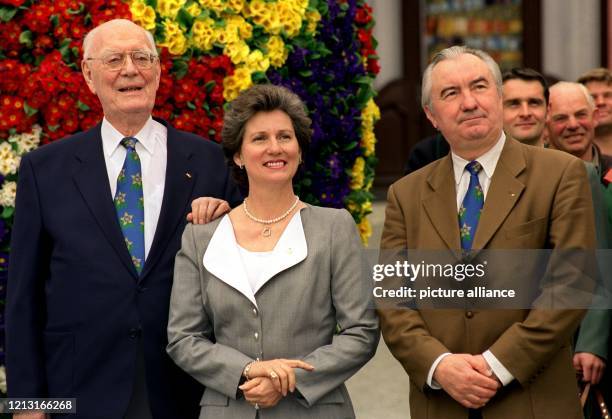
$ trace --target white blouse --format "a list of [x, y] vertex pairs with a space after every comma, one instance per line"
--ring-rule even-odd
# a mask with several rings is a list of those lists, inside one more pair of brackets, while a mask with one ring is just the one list
[[252, 252], [242, 248], [237, 242], [229, 215], [224, 216], [215, 230], [203, 257], [203, 264], [206, 270], [244, 295], [257, 307], [255, 295], [267, 282], [279, 273], [291, 267], [304, 260], [307, 255], [307, 245], [301, 218], [299, 210], [292, 217], [275, 246], [270, 252]]

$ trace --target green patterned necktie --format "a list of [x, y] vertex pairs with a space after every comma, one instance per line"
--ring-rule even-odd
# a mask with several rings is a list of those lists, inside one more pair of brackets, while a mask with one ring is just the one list
[[140, 273], [144, 264], [145, 255], [144, 236], [144, 204], [141, 169], [141, 165], [139, 157], [135, 149], [135, 146], [138, 140], [132, 137], [126, 137], [121, 140], [121, 144], [127, 151], [124, 163], [121, 171], [117, 179], [117, 186], [114, 201], [118, 219], [124, 236], [125, 242], [137, 272]]
[[482, 209], [484, 205], [484, 194], [478, 178], [478, 174], [482, 169], [481, 164], [477, 161], [471, 161], [464, 167], [470, 174], [469, 186], [459, 211], [459, 221], [461, 245], [463, 250], [471, 250]]

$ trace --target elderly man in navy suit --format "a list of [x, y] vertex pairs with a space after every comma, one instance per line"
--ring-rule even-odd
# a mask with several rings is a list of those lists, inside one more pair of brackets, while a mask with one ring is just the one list
[[[173, 129], [168, 123], [151, 117], [161, 72], [152, 35], [128, 20], [114, 20], [98, 26], [84, 40], [83, 74], [90, 89], [100, 98], [105, 119], [92, 129], [41, 148], [25, 156], [21, 162], [11, 254], [6, 315], [6, 354], [8, 392], [11, 397], [76, 398], [76, 417], [83, 418], [197, 418], [201, 386], [175, 366], [165, 352], [168, 308], [174, 261], [190, 204], [195, 197], [209, 196], [207, 217], [221, 213], [239, 202], [239, 194], [231, 182], [219, 146], [200, 137]], [[44, 413], [28, 412], [22, 417], [44, 417]]]

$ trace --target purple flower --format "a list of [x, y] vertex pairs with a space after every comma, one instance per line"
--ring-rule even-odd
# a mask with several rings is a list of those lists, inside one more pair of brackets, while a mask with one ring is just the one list
[[341, 175], [343, 171], [341, 162], [338, 157], [338, 153], [335, 152], [330, 155], [327, 161], [326, 165], [329, 171], [329, 175], [331, 179], [338, 179]]

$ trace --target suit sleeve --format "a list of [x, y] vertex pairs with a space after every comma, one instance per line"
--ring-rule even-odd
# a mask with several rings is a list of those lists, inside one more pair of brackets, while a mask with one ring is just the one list
[[295, 368], [297, 389], [305, 400], [299, 400], [308, 406], [312, 406], [322, 397], [343, 383], [360, 369], [375, 353], [379, 339], [378, 319], [374, 310], [370, 305], [371, 299], [371, 285], [365, 271], [362, 257], [362, 247], [354, 221], [347, 211], [341, 211], [339, 219], [334, 220], [331, 235], [331, 295], [339, 331], [334, 335], [331, 344], [320, 347], [304, 357], [304, 361], [315, 366], [315, 370], [310, 372]]
[[[597, 259], [600, 276], [602, 281], [593, 302], [593, 309], [589, 310], [581, 323], [575, 346], [575, 352], [588, 352], [607, 360], [609, 356], [609, 347], [610, 330], [612, 326], [612, 310], [605, 309], [610, 296], [612, 269], [612, 260], [604, 256], [603, 252], [600, 252]], [[598, 249], [610, 249], [609, 240], [612, 236], [607, 219], [607, 207], [602, 195], [602, 188], [597, 171], [593, 165], [587, 163], [586, 166], [589, 178], [593, 200]]]
[[[439, 356], [450, 351], [440, 341], [431, 335], [419, 312], [412, 309], [399, 309], [379, 307], [378, 312], [381, 324], [382, 335], [390, 351], [401, 364], [409, 375], [419, 388], [425, 389], [430, 368]], [[407, 249], [405, 218], [393, 185], [389, 189], [385, 219], [381, 241], [381, 251], [392, 250], [402, 250]]]
[[45, 305], [44, 300], [45, 279], [47, 275], [51, 250], [49, 240], [44, 231], [39, 195], [34, 170], [28, 154], [21, 160], [15, 209], [15, 215], [11, 240], [11, 251], [9, 266], [6, 308], [6, 365], [8, 393], [10, 397], [46, 397], [47, 388], [43, 347], [43, 336]]
[[[514, 324], [502, 334], [490, 349], [495, 356], [512, 374], [523, 385], [527, 384], [564, 345], [568, 345], [585, 312], [581, 309], [532, 309], [523, 321]], [[552, 211], [549, 228], [549, 240], [554, 250], [574, 249], [591, 250], [595, 248], [593, 206], [585, 170], [583, 163], [577, 159], [572, 159], [568, 164], [560, 179], [554, 201], [551, 205]], [[575, 220], [580, 220], [580, 226], [576, 229]], [[543, 300], [548, 297], [542, 294]], [[579, 278], [580, 274], [573, 277]], [[543, 294], [548, 291], [544, 289]]]
[[241, 192], [235, 182], [231, 173], [231, 169], [227, 168], [225, 171], [224, 191], [224, 195], [223, 199], [228, 202], [231, 208], [234, 208], [242, 203], [243, 197]]
[[230, 397], [235, 399], [242, 372], [247, 363], [254, 360], [236, 349], [215, 342], [212, 323], [205, 310], [202, 293], [200, 273], [200, 258], [197, 250], [193, 225], [188, 224], [183, 234], [181, 248], [176, 257], [168, 323], [168, 341], [167, 352], [177, 365], [201, 383]]

